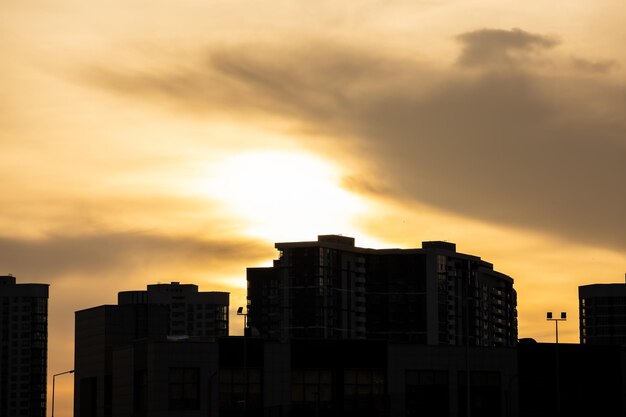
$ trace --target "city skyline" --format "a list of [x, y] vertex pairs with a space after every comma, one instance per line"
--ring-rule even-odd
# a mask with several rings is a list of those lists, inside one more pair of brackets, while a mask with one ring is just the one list
[[[202, 290], [199, 286], [193, 283], [185, 281], [181, 283], [177, 282], [165, 283], [160, 282], [151, 284], [147, 284], [148, 291], [135, 289], [129, 290], [123, 290], [119, 291], [117, 297], [119, 303], [129, 304], [144, 303], [164, 302], [168, 303], [173, 301], [167, 301], [170, 296], [164, 294], [165, 297], [155, 298], [154, 295], [150, 301], [147, 296], [152, 291], [165, 291], [169, 292], [168, 288], [190, 288], [194, 291]], [[325, 236], [318, 236], [319, 243], [324, 244], [324, 240], [330, 240], [330, 243], [326, 243], [333, 247], [341, 248], [349, 250], [351, 246], [353, 247], [355, 240], [350, 237], [345, 237], [341, 235], [327, 235]], [[455, 244], [447, 242], [423, 242], [424, 248], [431, 248], [437, 251], [444, 250], [440, 253], [456, 256]], [[374, 249], [364, 248], [356, 248], [357, 251], [361, 251], [365, 253], [376, 253], [378, 252], [392, 254], [398, 254], [403, 252], [408, 253], [414, 253], [422, 251], [422, 249], [411, 249], [389, 248]], [[295, 242], [291, 243], [277, 243], [276, 248], [282, 253], [284, 249], [284, 245], [304, 248], [311, 244], [315, 245], [317, 242]], [[229, 321], [228, 331], [230, 335], [240, 335], [243, 333], [239, 329], [244, 327], [239, 325], [238, 320], [234, 319]], [[114, 303], [106, 303], [101, 306], [88, 306], [85, 311], [97, 311], [106, 307], [116, 307]], [[239, 307], [235, 305], [230, 305], [229, 310], [232, 311], [233, 318], [239, 318], [240, 314]], [[486, 266], [491, 267], [490, 263], [483, 261], [478, 257], [463, 254], [459, 254], [459, 256], [478, 260]], [[211, 292], [203, 294], [212, 294], [209, 296], [214, 297], [214, 294], [220, 296], [224, 295], [228, 300], [230, 292]], [[611, 282], [608, 286], [612, 285], [618, 287], [623, 293], [623, 283], [615, 282]], [[522, 328], [520, 339], [531, 340], [535, 340], [525, 334]], [[567, 338], [564, 341], [561, 332], [561, 343], [579, 343], [579, 341], [572, 341]], [[598, 287], [607, 286], [607, 284], [593, 283], [585, 287]], [[578, 324], [578, 314], [574, 317], [570, 315], [571, 320]], [[332, 243], [333, 240], [339, 240], [341, 244]], [[496, 274], [511, 279], [504, 275], [494, 271]], [[268, 268], [257, 268], [251, 270], [270, 269]], [[15, 280], [15, 277], [9, 275], [8, 278]], [[69, 394], [65, 391], [68, 396], [74, 391], [73, 387]], [[578, 287], [579, 291], [586, 286]], [[157, 313], [154, 317], [156, 318], [160, 317]], [[347, 243], [343, 242], [348, 241], [348, 246], [343, 246]], [[177, 332], [173, 331], [174, 338]], [[32, 285], [25, 283], [24, 286]], [[52, 375], [49, 370], [48, 376]], [[74, 363], [71, 371], [73, 373]], [[197, 337], [196, 332], [192, 333]], [[184, 334], [185, 332], [182, 333], [178, 332], [178, 334]], [[81, 313], [80, 310], [75, 313]], [[182, 297], [173, 297], [176, 298], [184, 298]], [[274, 264], [277, 265], [275, 259]], [[452, 273], [453, 277], [456, 274]], [[68, 370], [63, 373], [68, 373]], [[50, 405], [50, 400], [47, 404]], [[226, 317], [229, 315], [227, 312]], [[248, 280], [250, 279], [248, 274]], [[149, 314], [156, 313], [156, 309], [155, 312]]]
[[[118, 292], [119, 305], [99, 306], [76, 312], [75, 416], [116, 415], [134, 409], [138, 415], [167, 415], [167, 410], [184, 409], [196, 414], [243, 415], [276, 412], [288, 415], [315, 414], [318, 407], [333, 415], [348, 413], [379, 415], [409, 415], [423, 408], [451, 416], [470, 405], [463, 400], [463, 370], [472, 369], [472, 415], [555, 415], [561, 407], [569, 413], [581, 409], [613, 415], [623, 408], [624, 345], [618, 339], [591, 342], [597, 345], [565, 344], [566, 366], [558, 367], [559, 345], [538, 343], [525, 337], [517, 343], [516, 297], [511, 278], [494, 270], [493, 265], [477, 256], [457, 253], [455, 244], [447, 242], [422, 242], [422, 248], [367, 249], [356, 246], [354, 238], [325, 234], [316, 241], [275, 243], [279, 256], [270, 268], [248, 268], [248, 306], [237, 308], [237, 316], [243, 316], [247, 337], [218, 337], [215, 326], [204, 326], [202, 322], [215, 313], [203, 314], [228, 299], [227, 293], [198, 293], [197, 285], [176, 283], [148, 285], [148, 290]], [[623, 335], [625, 283], [580, 286], [581, 322], [589, 324], [587, 335]], [[349, 378], [358, 367], [369, 375], [375, 368], [378, 384], [357, 400]], [[311, 393], [303, 395], [302, 372], [318, 374], [329, 384], [319, 405]], [[560, 395], [557, 377], [555, 397], [545, 390], [554, 384], [555, 369], [568, 387]], [[181, 385], [183, 374], [190, 385], [184, 392], [172, 387]], [[489, 394], [482, 388], [489, 373]], [[241, 379], [249, 367], [251, 380]], [[211, 381], [218, 374], [219, 388]], [[408, 377], [423, 374], [425, 380]], [[519, 377], [519, 389], [511, 384]], [[432, 380], [433, 368], [440, 379]], [[306, 355], [298, 346], [308, 346]], [[593, 296], [584, 289], [594, 287]], [[558, 362], [554, 368], [555, 345]], [[518, 369], [518, 360], [526, 364]]]
[[[626, 76], [626, 4], [607, 0], [561, 4], [484, 0], [321, 2], [316, 3], [216, 1], [87, 3], [74, 0], [30, 2], [6, 2], [1, 5], [0, 48], [4, 58], [0, 112], [0, 191], [4, 198], [0, 211], [0, 275], [13, 274], [21, 282], [50, 283], [48, 375], [72, 369], [75, 311], [116, 301], [116, 292], [141, 288], [150, 283], [178, 281], [198, 284], [200, 291], [231, 291], [231, 335], [242, 331], [232, 309], [245, 304], [246, 266], [270, 266], [276, 254], [272, 243], [315, 239], [318, 234], [352, 235], [363, 248], [418, 247], [421, 241], [455, 241], [460, 252], [479, 254], [516, 281], [520, 336], [551, 343], [555, 328], [545, 320], [545, 311], [567, 311], [570, 318], [560, 329], [560, 341], [578, 343], [578, 285], [622, 282], [626, 266], [626, 192], [626, 129], [624, 92]], [[58, 415], [71, 414], [71, 377], [56, 378]]]

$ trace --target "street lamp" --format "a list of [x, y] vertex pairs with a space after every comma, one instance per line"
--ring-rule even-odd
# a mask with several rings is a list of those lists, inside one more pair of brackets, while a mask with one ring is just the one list
[[565, 312], [561, 312], [560, 314], [560, 318], [554, 318], [552, 312], [547, 312], [547, 320], [550, 321], [554, 321], [556, 326], [556, 343], [558, 346], [558, 322], [561, 321], [566, 321], [567, 319], [567, 313]]
[[55, 396], [55, 378], [60, 375], [68, 374], [72, 374], [76, 371], [72, 370], [70, 370], [59, 373], [53, 375], [52, 397], [51, 413], [51, 417], [54, 417]]
[[557, 413], [557, 417], [561, 415], [560, 387], [559, 359], [558, 340], [558, 325], [559, 321], [567, 321], [567, 312], [560, 312], [560, 318], [554, 317], [552, 312], [547, 312], [546, 317], [547, 321], [555, 321], [555, 338], [556, 342], [555, 346], [556, 358], [556, 391]]
[[244, 307], [238, 307], [237, 311], [237, 315], [245, 317], [244, 318], [244, 337], [245, 335], [247, 324], [247, 313], [244, 313], [243, 311]]

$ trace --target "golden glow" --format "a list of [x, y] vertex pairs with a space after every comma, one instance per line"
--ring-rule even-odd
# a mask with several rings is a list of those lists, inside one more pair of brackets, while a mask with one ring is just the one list
[[301, 240], [325, 233], [353, 233], [357, 230], [353, 224], [355, 219], [366, 212], [366, 201], [340, 187], [342, 172], [336, 165], [305, 153], [277, 151], [255, 151], [232, 156], [217, 166], [213, 174], [199, 184], [201, 192], [205, 193], [214, 200], [223, 203], [230, 214], [248, 221], [244, 231], [247, 235], [272, 241]]
[[[547, 73], [578, 58], [594, 62], [616, 62], [607, 69], [587, 76], [614, 78], [617, 87], [624, 84], [626, 53], [626, 2], [609, 0], [559, 2], [483, 0], [461, 1], [258, 2], [227, 0], [179, 2], [174, 9], [171, 1], [131, 2], [89, 2], [74, 0], [39, 0], [35, 8], [32, 2], [6, 1], [0, 4], [0, 50], [4, 59], [0, 108], [0, 191], [3, 195], [0, 222], [5, 247], [21, 255], [4, 263], [2, 273], [15, 273], [19, 282], [50, 282], [49, 375], [73, 367], [73, 314], [75, 310], [115, 302], [116, 291], [138, 289], [162, 279], [199, 283], [203, 290], [232, 291], [231, 307], [245, 304], [245, 267], [272, 262], [273, 242], [315, 240], [317, 234], [340, 233], [355, 237], [359, 247], [418, 247], [423, 240], [447, 240], [457, 243], [459, 251], [481, 256], [502, 272], [514, 277], [518, 296], [520, 336], [553, 341], [553, 326], [545, 321], [545, 311], [567, 311], [571, 318], [560, 329], [564, 342], [577, 342], [577, 285], [622, 280], [626, 258], [623, 253], [577, 245], [535, 232], [479, 221], [393, 196], [382, 202], [383, 188], [350, 192], [341, 186], [343, 177], [375, 177], [368, 160], [386, 156], [349, 146], [351, 138], [340, 129], [333, 133], [300, 124], [297, 111], [287, 104], [264, 110], [272, 95], [240, 104], [236, 98], [248, 97], [247, 84], [274, 89], [301, 102], [321, 120], [342, 116], [342, 108], [323, 108], [324, 96], [315, 95], [315, 78], [305, 66], [282, 72], [272, 55], [261, 61], [281, 77], [265, 78], [245, 66], [221, 66], [225, 79], [212, 78], [210, 58], [214, 54], [270, 46], [272, 51], [306, 50], [316, 43], [351, 47], [382, 57], [411, 58], [424, 66], [458, 72], [454, 63], [459, 54], [458, 34], [483, 28], [520, 29], [561, 39], [540, 67]], [[57, 379], [55, 405], [58, 415], [72, 415], [71, 377]], [[103, 83], [101, 69], [122, 74], [127, 84]], [[369, 87], [358, 80], [350, 85], [365, 94], [377, 94], [378, 82]], [[233, 82], [228, 91], [241, 95], [219, 94], [220, 81]], [[325, 159], [302, 149], [312, 146], [326, 150]], [[242, 319], [231, 314], [232, 327], [240, 333]], [[428, 85], [434, 81], [414, 76], [410, 83]], [[115, 252], [109, 263], [98, 258]], [[50, 268], [50, 262], [59, 260], [63, 267]], [[346, 94], [338, 83], [337, 99]], [[329, 72], [342, 69], [322, 64]], [[346, 158], [357, 162], [346, 169]], [[92, 239], [80, 244], [83, 233]], [[429, 132], [418, 131], [416, 140]]]

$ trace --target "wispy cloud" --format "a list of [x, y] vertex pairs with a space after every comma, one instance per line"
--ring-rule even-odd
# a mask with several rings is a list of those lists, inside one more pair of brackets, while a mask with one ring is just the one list
[[187, 269], [194, 267], [207, 271], [224, 269], [234, 264], [239, 265], [243, 274], [246, 263], [253, 263], [272, 255], [266, 244], [248, 239], [237, 238], [185, 236], [169, 236], [143, 232], [112, 232], [102, 231], [85, 234], [74, 234], [56, 233], [37, 239], [30, 239], [7, 237], [0, 237], [0, 263], [4, 273], [11, 273], [29, 280], [42, 279], [48, 282], [57, 282], [67, 276], [81, 275], [86, 279], [92, 278], [118, 276], [121, 282], [140, 270], [155, 270], [162, 268], [171, 271], [182, 265]]
[[598, 60], [596, 61], [573, 57], [572, 62], [575, 68], [582, 71], [590, 73], [601, 74], [605, 74], [615, 69], [619, 66], [617, 62], [613, 60]]

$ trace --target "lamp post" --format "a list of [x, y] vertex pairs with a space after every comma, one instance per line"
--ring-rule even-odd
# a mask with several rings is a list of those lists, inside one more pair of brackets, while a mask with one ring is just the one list
[[244, 337], [247, 326], [247, 313], [244, 313], [243, 311], [244, 307], [238, 307], [237, 311], [237, 315], [245, 317], [244, 318]]
[[58, 376], [66, 374], [72, 374], [76, 371], [72, 370], [70, 370], [59, 373], [53, 375], [52, 395], [51, 415], [51, 417], [54, 417], [55, 397], [55, 378]]
[[243, 337], [244, 341], [243, 346], [243, 360], [244, 382], [244, 394], [242, 412], [243, 415], [246, 415], [248, 386], [247, 361], [246, 331], [247, 325], [247, 313], [243, 313], [244, 307], [238, 307], [237, 315], [243, 316], [244, 320]]
[[558, 339], [558, 325], [559, 321], [567, 321], [567, 312], [560, 312], [560, 318], [554, 317], [552, 312], [547, 312], [546, 317], [547, 321], [555, 321], [555, 338], [556, 342], [555, 346], [556, 358], [556, 393], [557, 417], [561, 416], [560, 386], [559, 360]]

